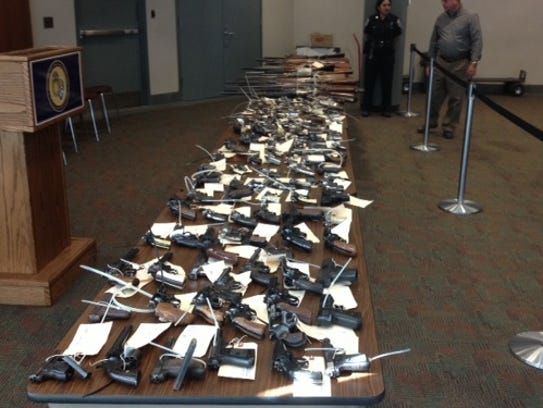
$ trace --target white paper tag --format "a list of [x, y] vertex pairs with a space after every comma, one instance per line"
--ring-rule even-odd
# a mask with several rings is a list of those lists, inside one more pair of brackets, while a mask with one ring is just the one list
[[308, 225], [304, 223], [300, 223], [295, 226], [300, 229], [301, 232], [306, 234], [306, 239], [314, 243], [319, 243], [320, 239], [312, 232]]
[[133, 348], [138, 349], [148, 344], [156, 338], [171, 326], [171, 322], [167, 322], [165, 323], [140, 323], [137, 329], [130, 337], [126, 342], [124, 348]]
[[63, 353], [65, 355], [76, 355], [93, 356], [98, 354], [108, 339], [112, 326], [112, 321], [103, 323], [85, 324], [80, 324], [72, 341], [68, 347]]
[[346, 354], [355, 354], [359, 353], [359, 339], [354, 330], [340, 326], [334, 325], [327, 327], [313, 326], [305, 324], [298, 320], [297, 327], [308, 336], [319, 341], [325, 338], [329, 339], [334, 348], [343, 348]]
[[190, 343], [193, 338], [197, 338], [197, 344], [193, 356], [199, 358], [203, 357], [206, 354], [210, 344], [216, 332], [216, 327], [211, 325], [187, 325], [178, 338], [173, 348], [175, 352], [181, 355], [185, 355]]
[[354, 206], [361, 208], [365, 208], [373, 202], [371, 199], [371, 201], [365, 200], [352, 196], [351, 195], [348, 203]]
[[161, 238], [168, 238], [171, 233], [174, 229], [177, 223], [173, 222], [168, 222], [170, 223], [154, 223], [151, 227], [150, 229], [152, 234]]
[[254, 230], [253, 231], [253, 235], [259, 236], [264, 238], [269, 242], [274, 235], [276, 235], [279, 230], [280, 226], [271, 224], [258, 223]]
[[322, 378], [320, 382], [307, 380], [303, 376], [297, 377], [293, 382], [293, 397], [331, 397], [331, 380], [329, 376], [324, 374], [325, 366], [325, 362], [323, 356], [303, 356], [307, 359], [308, 363], [307, 371], [317, 373], [321, 373]]
[[235, 348], [244, 349], [255, 349], [255, 362], [253, 366], [248, 368], [225, 364], [221, 365], [218, 371], [218, 376], [221, 377], [234, 378], [238, 379], [255, 380], [256, 376], [257, 356], [257, 351], [258, 347], [256, 343], [251, 342], [247, 343], [243, 343]]

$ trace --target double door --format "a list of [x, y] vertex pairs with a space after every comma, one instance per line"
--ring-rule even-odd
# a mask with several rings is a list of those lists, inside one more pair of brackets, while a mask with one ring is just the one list
[[[224, 90], [224, 84], [235, 80], [242, 76], [244, 68], [254, 66], [261, 53], [261, 0], [175, 0], [177, 47], [178, 45], [180, 88], [171, 93], [169, 100], [194, 100], [220, 96]], [[160, 47], [160, 44], [148, 43], [146, 34], [147, 18], [144, 0], [76, 0], [76, 24], [79, 44], [83, 47], [82, 57], [84, 70], [83, 74], [85, 85], [108, 84], [113, 86], [116, 93], [130, 95], [135, 104], [146, 104], [150, 102], [149, 69], [149, 47]]]

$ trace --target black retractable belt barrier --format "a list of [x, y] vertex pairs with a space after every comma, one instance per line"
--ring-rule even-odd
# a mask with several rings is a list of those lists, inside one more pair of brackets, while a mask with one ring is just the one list
[[431, 98], [433, 83], [433, 74], [436, 67], [452, 80], [468, 90], [468, 104], [466, 118], [463, 148], [459, 181], [458, 194], [457, 198], [442, 201], [437, 205], [445, 211], [459, 215], [468, 215], [480, 212], [482, 209], [476, 202], [464, 200], [464, 196], [471, 136], [471, 131], [473, 120], [473, 111], [475, 96], [496, 112], [539, 140], [543, 141], [543, 131], [532, 125], [493, 101], [484, 94], [476, 89], [476, 84], [470, 81], [466, 82], [450, 72], [431, 58], [417, 50], [416, 46], [412, 44], [411, 51], [417, 53], [423, 60], [429, 60], [430, 64], [430, 74], [427, 99], [424, 139], [423, 145], [415, 145], [410, 148], [422, 151], [435, 151], [428, 149], [429, 118]]

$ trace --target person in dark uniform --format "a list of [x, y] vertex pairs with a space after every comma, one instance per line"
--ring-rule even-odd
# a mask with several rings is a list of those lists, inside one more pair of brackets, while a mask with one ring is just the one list
[[361, 108], [362, 112], [362, 116], [369, 116], [372, 107], [373, 97], [373, 93], [376, 81], [380, 79], [382, 99], [381, 104], [381, 111], [384, 117], [391, 117], [391, 99], [393, 75], [395, 58], [395, 46], [396, 38], [403, 32], [399, 18], [391, 13], [392, 4], [390, 0], [377, 0], [375, 5], [376, 13], [370, 16], [367, 20], [364, 26], [365, 41], [364, 42], [364, 94]]

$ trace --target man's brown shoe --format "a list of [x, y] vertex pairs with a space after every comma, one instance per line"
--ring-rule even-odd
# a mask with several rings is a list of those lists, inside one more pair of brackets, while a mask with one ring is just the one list
[[[425, 131], [425, 125], [421, 126], [422, 127], [417, 128], [417, 132], [420, 133], [424, 133]], [[435, 129], [439, 126], [436, 124], [430, 124], [429, 129], [430, 131]]]

